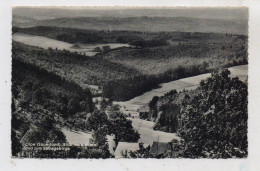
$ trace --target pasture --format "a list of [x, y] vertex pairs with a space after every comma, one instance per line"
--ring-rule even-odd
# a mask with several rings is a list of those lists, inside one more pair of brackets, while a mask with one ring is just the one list
[[20, 33], [16, 33], [12, 35], [12, 39], [15, 41], [26, 44], [32, 46], [36, 46], [41, 48], [46, 49], [50, 48], [60, 50], [66, 50], [71, 52], [75, 52], [81, 54], [83, 54], [87, 56], [93, 56], [99, 53], [94, 50], [97, 48], [101, 48], [105, 46], [109, 46], [111, 48], [109, 49], [114, 49], [124, 47], [130, 47], [130, 45], [128, 44], [118, 43], [98, 44], [81, 44], [83, 43], [77, 44], [77, 47], [73, 44], [53, 39], [47, 38], [47, 37], [31, 35], [27, 34]]

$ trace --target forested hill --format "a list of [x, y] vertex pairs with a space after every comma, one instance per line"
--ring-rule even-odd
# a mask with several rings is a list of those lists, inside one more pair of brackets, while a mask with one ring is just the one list
[[59, 18], [44, 20], [40, 20], [29, 22], [23, 23], [13, 19], [13, 26], [22, 27], [45, 26], [50, 26], [63, 27], [83, 29], [104, 30], [128, 30], [137, 31], [160, 32], [162, 31], [167, 32], [177, 31], [188, 32], [195, 32], [218, 33], [224, 33], [239, 34], [248, 35], [248, 21], [245, 19], [213, 19], [201, 18], [179, 17], [145, 17], [128, 17], [124, 18], [104, 17], [87, 17], [65, 18]]
[[[92, 97], [91, 93], [89, 89], [84, 89], [78, 85], [73, 82], [66, 80], [60, 76], [54, 73], [29, 63], [27, 63], [17, 58], [13, 58], [12, 63], [12, 88], [13, 98], [17, 99], [21, 98], [20, 100], [22, 104], [26, 106], [30, 106], [30, 103], [40, 104], [41, 105], [43, 104], [49, 107], [49, 108], [62, 114], [63, 116], [73, 114], [80, 111], [91, 112], [93, 111]], [[75, 105], [71, 111], [68, 102], [72, 100]], [[20, 96], [18, 94], [19, 91], [20, 93], [22, 88], [22, 92], [26, 92], [26, 97]], [[58, 102], [61, 98], [62, 103], [53, 103], [54, 101]], [[66, 110], [62, 109], [65, 105], [68, 109]], [[65, 103], [63, 103], [66, 97]]]

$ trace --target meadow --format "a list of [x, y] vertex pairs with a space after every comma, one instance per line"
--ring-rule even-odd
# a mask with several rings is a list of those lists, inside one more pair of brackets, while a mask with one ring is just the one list
[[75, 52], [81, 54], [83, 54], [87, 56], [94, 56], [99, 53], [101, 52], [95, 50], [97, 49], [97, 48], [101, 50], [103, 47], [108, 46], [109, 46], [111, 50], [114, 49], [125, 47], [130, 47], [130, 45], [128, 44], [117, 43], [101, 44], [72, 44], [65, 42], [40, 36], [37, 36], [26, 34], [17, 33], [12, 36], [12, 40], [23, 43], [28, 45], [35, 46], [45, 49], [51, 48], [54, 49], [61, 50], [65, 50], [69, 51], [73, 53]]

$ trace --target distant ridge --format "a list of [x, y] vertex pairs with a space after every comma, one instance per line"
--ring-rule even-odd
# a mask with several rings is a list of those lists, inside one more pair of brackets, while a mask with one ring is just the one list
[[79, 6], [77, 7], [13, 7], [13, 14], [28, 17], [33, 17], [34, 19], [41, 20], [47, 19], [62, 18], [91, 17], [114, 17], [118, 18], [137, 17], [145, 16], [150, 17], [188, 17], [201, 18], [224, 19], [248, 19], [248, 7], [89, 7]]
[[75, 28], [80, 29], [103, 30], [124, 30], [148, 32], [164, 32], [162, 31], [170, 32], [174, 31], [189, 32], [222, 33], [239, 34], [248, 35], [248, 20], [244, 19], [217, 19], [182, 17], [148, 17], [144, 16], [142, 17], [129, 17], [125, 18], [105, 17], [88, 17], [66, 18], [58, 18], [46, 20], [41, 20], [23, 23], [15, 21], [13, 21], [13, 26], [20, 27], [48, 26], [60, 27]]
[[26, 17], [17, 15], [13, 15], [13, 22], [18, 23], [28, 23], [36, 21], [34, 18]]

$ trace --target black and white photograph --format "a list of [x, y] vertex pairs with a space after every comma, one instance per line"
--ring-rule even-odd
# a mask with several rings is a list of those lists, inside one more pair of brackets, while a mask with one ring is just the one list
[[239, 159], [248, 157], [248, 53], [249, 13], [248, 7], [133, 7], [107, 6], [99, 7], [77, 6], [12, 6], [11, 61], [11, 127], [10, 131], [11, 141], [11, 157], [19, 159], [31, 158], [38, 159], [137, 159], [141, 158], [152, 159]]

